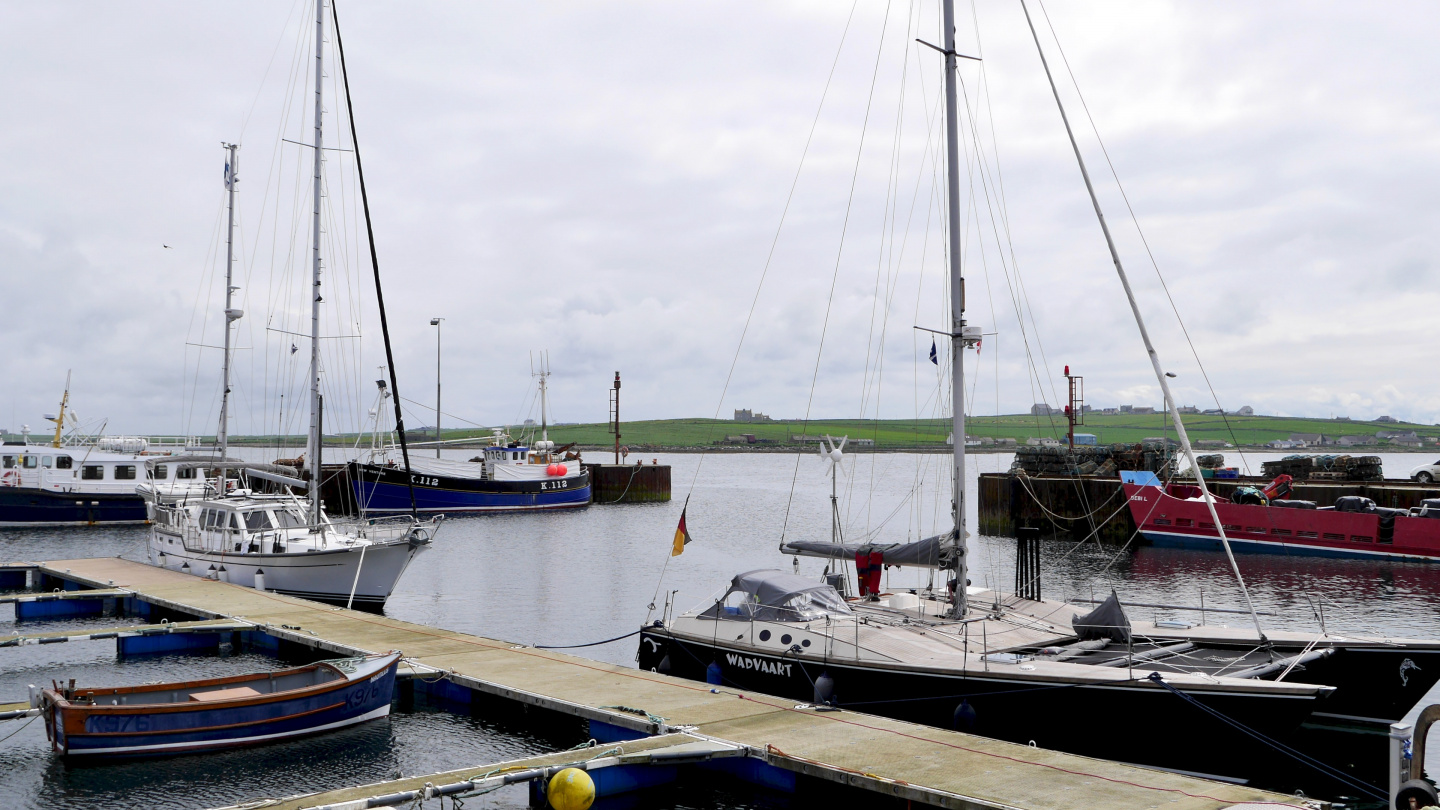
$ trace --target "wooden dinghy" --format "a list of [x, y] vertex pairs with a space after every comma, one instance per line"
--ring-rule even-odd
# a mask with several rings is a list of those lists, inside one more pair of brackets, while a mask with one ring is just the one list
[[64, 756], [146, 756], [186, 753], [253, 745], [327, 731], [386, 716], [390, 710], [400, 651], [385, 654], [327, 661], [285, 670], [194, 681], [112, 688], [55, 687], [41, 692], [41, 707], [53, 749]]

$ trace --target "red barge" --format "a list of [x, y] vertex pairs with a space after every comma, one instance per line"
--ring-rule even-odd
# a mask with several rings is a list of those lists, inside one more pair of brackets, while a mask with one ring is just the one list
[[[1347, 558], [1440, 561], [1440, 499], [1426, 500], [1413, 510], [1378, 507], [1370, 499], [1356, 496], [1341, 497], [1332, 507], [1317, 507], [1313, 502], [1288, 500], [1273, 496], [1288, 493], [1289, 476], [1282, 476], [1265, 489], [1243, 488], [1233, 496], [1246, 502], [1214, 500], [1214, 507], [1231, 547], [1263, 552]], [[1161, 482], [1153, 473], [1124, 472], [1121, 480], [1134, 521], [1144, 539], [1157, 546], [1221, 549], [1221, 537], [1197, 485]]]

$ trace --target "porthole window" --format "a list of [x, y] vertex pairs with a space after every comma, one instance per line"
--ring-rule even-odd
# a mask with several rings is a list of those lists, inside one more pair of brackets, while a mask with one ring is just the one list
[[808, 648], [811, 644], [811, 640], [807, 638], [801, 641], [801, 646]]
[[787, 645], [791, 644], [792, 638], [789, 634], [784, 634], [781, 638], [781, 643]]
[[768, 641], [771, 637], [771, 630], [765, 629], [760, 631], [759, 635], [760, 641]]

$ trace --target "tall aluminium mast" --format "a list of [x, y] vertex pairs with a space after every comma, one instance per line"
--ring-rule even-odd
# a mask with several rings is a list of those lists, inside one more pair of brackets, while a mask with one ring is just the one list
[[228, 455], [229, 395], [231, 391], [231, 325], [243, 315], [241, 311], [233, 308], [233, 292], [237, 289], [233, 284], [233, 270], [234, 254], [233, 245], [235, 192], [238, 181], [237, 144], [225, 143], [224, 147], [228, 153], [225, 167], [224, 180], [227, 193], [227, 209], [228, 215], [226, 245], [227, 250], [225, 286], [224, 333], [222, 371], [222, 393], [217, 440], [222, 462]]
[[951, 321], [949, 335], [951, 343], [952, 380], [953, 481], [952, 500], [954, 531], [949, 550], [949, 562], [956, 578], [952, 616], [961, 617], [965, 614], [967, 575], [965, 517], [965, 470], [964, 350], [977, 342], [979, 329], [965, 327], [964, 317], [965, 297], [961, 262], [959, 202], [960, 198], [956, 59], [964, 55], [956, 54], [953, 0], [943, 0], [943, 37], [945, 64], [948, 248]]
[[320, 407], [320, 359], [319, 342], [321, 291], [321, 201], [323, 138], [323, 22], [324, 0], [316, 0], [314, 135], [313, 212], [312, 239], [311, 341], [310, 378], [310, 422], [307, 443], [310, 476], [311, 526], [320, 526], [321, 510], [320, 487], [321, 466]]

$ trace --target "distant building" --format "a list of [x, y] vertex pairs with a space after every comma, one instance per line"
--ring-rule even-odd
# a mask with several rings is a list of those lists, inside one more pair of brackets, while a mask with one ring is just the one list
[[1309, 433], [1292, 433], [1289, 437], [1290, 441], [1300, 446], [1326, 445], [1335, 443], [1334, 437], [1327, 437], [1323, 434]]
[[1360, 435], [1356, 436], [1341, 436], [1335, 440], [1335, 445], [1348, 447], [1353, 446], [1375, 445], [1377, 441], [1376, 437], [1365, 435]]
[[1352, 421], [1350, 417], [1346, 416], [1338, 416], [1333, 418], [1335, 421], [1346, 422]]
[[1074, 433], [1074, 441], [1075, 445], [1098, 445], [1098, 438], [1095, 434], [1085, 433]]
[[1233, 412], [1234, 415], [1249, 416], [1255, 415], [1254, 409], [1250, 406], [1246, 405]]
[[1053, 438], [1047, 437], [1041, 438], [1031, 438], [1026, 441], [1027, 446], [1057, 447], [1061, 445], [1059, 441]]
[[875, 447], [875, 440], [872, 438], [858, 438], [854, 440], [854, 445], [865, 447]]
[[1063, 412], [1059, 409], [1055, 408], [1045, 403], [1037, 403], [1031, 406], [1030, 415], [1051, 415]]
[[1289, 440], [1275, 440], [1265, 444], [1265, 446], [1275, 449], [1289, 449], [1299, 447], [1303, 447], [1304, 445], [1300, 443], [1293, 442]]
[[529, 427], [534, 426], [537, 424], [533, 418], [528, 418], [524, 420], [523, 425]]
[[1120, 412], [1118, 408], [1112, 407], [1101, 409], [1097, 412], [1104, 415], [1114, 415]]
[[1389, 444], [1393, 446], [1417, 447], [1424, 447], [1423, 441], [1418, 438], [1401, 438], [1391, 439]]
[[1382, 415], [1374, 420], [1375, 422], [1380, 423], [1398, 423], [1398, 420], [1388, 415]]
[[1185, 414], [1199, 414], [1200, 410], [1195, 406], [1181, 406], [1177, 408], [1178, 413]]
[[1132, 406], [1130, 412], [1133, 414], [1155, 414], [1155, 408], [1147, 406]]
[[1016, 447], [1018, 444], [1017, 440], [1013, 438], [996, 438], [994, 441], [995, 446], [1000, 447]]
[[1225, 413], [1222, 409], [1217, 408], [1213, 409], [1208, 409], [1201, 411], [1201, 414], [1206, 415], [1222, 415]]
[[1375, 433], [1377, 439], [1392, 440], [1400, 439], [1404, 440], [1419, 439], [1418, 435], [1414, 430], [1404, 431], [1392, 431], [1382, 430]]
[[1195, 448], [1200, 449], [1221, 449], [1232, 446], [1230, 444], [1222, 440], [1208, 439], [1203, 440], [1199, 440], [1193, 443]]
[[1122, 405], [1118, 407], [1118, 412], [1122, 414], [1128, 414], [1133, 412], [1133, 405]]
[[742, 422], [766, 422], [773, 421], [770, 416], [757, 412], [753, 412], [749, 409], [735, 409], [733, 421]]

